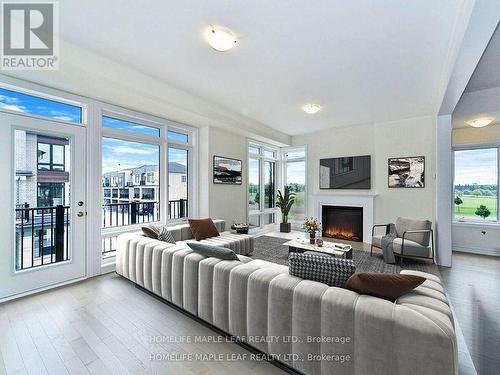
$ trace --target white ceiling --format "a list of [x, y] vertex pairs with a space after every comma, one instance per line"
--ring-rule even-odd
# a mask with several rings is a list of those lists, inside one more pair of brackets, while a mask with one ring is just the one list
[[[114, 60], [288, 134], [300, 134], [330, 127], [369, 122], [386, 121], [434, 113], [439, 105], [439, 91], [447, 74], [445, 63], [454, 28], [465, 0], [424, 1], [420, 0], [385, 0], [381, 2], [370, 0], [346, 1], [342, 0], [276, 1], [261, 0], [243, 1], [180, 1], [66, 0], [60, 2], [61, 36], [67, 41]], [[226, 25], [239, 35], [239, 47], [229, 52], [217, 53], [205, 43], [203, 33], [210, 24]], [[317, 115], [307, 115], [299, 109], [307, 102], [317, 102], [325, 108]]]
[[453, 128], [466, 128], [470, 126], [466, 122], [479, 118], [491, 118], [494, 120], [491, 125], [500, 124], [500, 28], [497, 27], [472, 76], [467, 85], [465, 92], [460, 99], [453, 113]]
[[493, 35], [466, 88], [466, 92], [470, 92], [498, 87], [500, 87], [500, 30], [497, 26], [497, 29]]

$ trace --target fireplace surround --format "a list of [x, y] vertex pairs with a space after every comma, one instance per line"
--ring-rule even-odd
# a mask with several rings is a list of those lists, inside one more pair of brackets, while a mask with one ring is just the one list
[[334, 191], [328, 192], [317, 192], [312, 194], [311, 205], [311, 215], [322, 220], [322, 216], [323, 206], [332, 206], [351, 207], [362, 208], [362, 214], [363, 228], [362, 230], [364, 243], [371, 243], [371, 230], [374, 223], [374, 206], [376, 194], [370, 191], [364, 192], [350, 192], [344, 191], [342, 192]]

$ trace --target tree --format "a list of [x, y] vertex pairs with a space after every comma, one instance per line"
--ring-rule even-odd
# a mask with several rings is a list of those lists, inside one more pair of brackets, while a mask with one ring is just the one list
[[476, 209], [475, 214], [485, 219], [489, 216], [491, 212], [490, 211], [485, 205], [481, 205]]
[[455, 205], [457, 205], [458, 212], [461, 212], [459, 211], [459, 207], [463, 202], [463, 200], [458, 196], [456, 196], [454, 200]]
[[482, 196], [482, 190], [480, 189], [476, 189], [472, 191], [472, 194], [476, 196], [477, 197]]

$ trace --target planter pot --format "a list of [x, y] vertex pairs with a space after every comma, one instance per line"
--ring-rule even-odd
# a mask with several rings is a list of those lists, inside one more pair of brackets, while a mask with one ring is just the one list
[[290, 233], [291, 231], [291, 223], [280, 223], [280, 232], [285, 233]]

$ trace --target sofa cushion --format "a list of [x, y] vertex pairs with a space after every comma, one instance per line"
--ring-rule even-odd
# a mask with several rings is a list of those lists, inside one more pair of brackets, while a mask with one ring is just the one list
[[289, 271], [290, 275], [309, 280], [317, 281], [331, 286], [344, 287], [346, 281], [355, 271], [355, 266], [353, 260], [342, 259], [326, 256], [311, 254], [291, 253], [289, 257]]
[[214, 223], [210, 217], [205, 219], [188, 219], [189, 226], [191, 230], [193, 237], [198, 241], [209, 238], [219, 236], [219, 233]]
[[169, 243], [174, 244], [176, 244], [176, 240], [174, 238], [172, 234], [166, 227], [162, 227], [159, 234], [158, 235], [158, 240]]
[[[426, 257], [430, 257], [430, 253], [431, 251], [429, 247], [422, 246], [420, 244], [405, 238], [403, 251], [403, 255], [407, 256]], [[401, 238], [396, 238], [393, 242], [393, 251], [397, 254], [401, 254], [402, 240]]]
[[[400, 239], [405, 231], [418, 230], [426, 230], [431, 229], [432, 225], [431, 221], [398, 217], [395, 224], [397, 235]], [[430, 235], [429, 231], [425, 233], [414, 233], [405, 235], [405, 240], [408, 239], [426, 247], [429, 246]]]
[[230, 249], [218, 246], [214, 246], [193, 242], [189, 242], [188, 245], [192, 250], [208, 257], [213, 257], [225, 260], [235, 260], [239, 261], [239, 259], [235, 253]]
[[154, 225], [146, 225], [141, 228], [144, 235], [147, 237], [155, 239], [159, 239], [158, 238], [160, 231], [158, 227]]
[[360, 272], [352, 275], [346, 282], [346, 288], [358, 293], [369, 295], [385, 299], [393, 302], [400, 296], [408, 293], [423, 283], [426, 279], [420, 276], [383, 273]]

